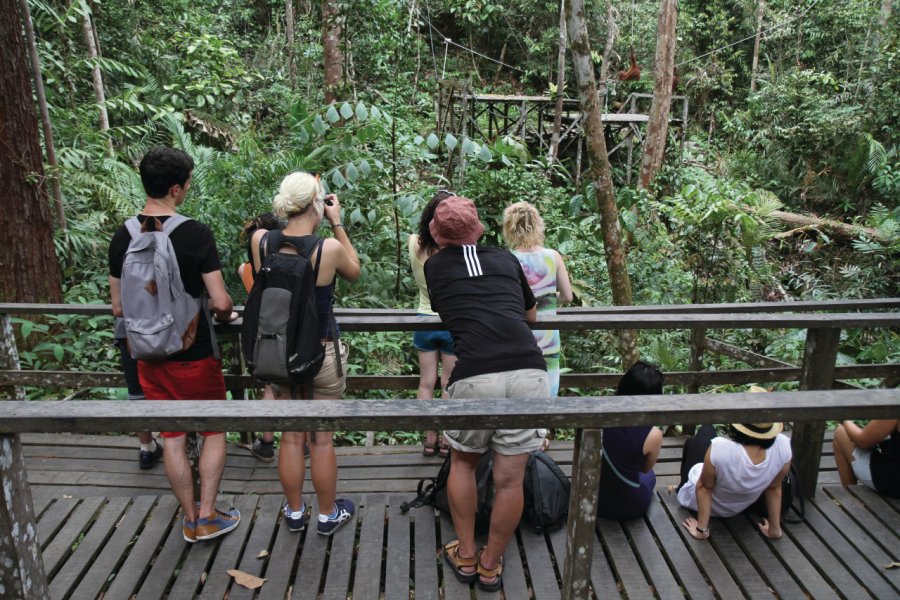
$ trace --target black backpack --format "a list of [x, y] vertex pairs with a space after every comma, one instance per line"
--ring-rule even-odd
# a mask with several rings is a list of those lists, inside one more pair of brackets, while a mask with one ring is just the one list
[[[263, 264], [256, 276], [243, 313], [242, 334], [242, 352], [250, 373], [260, 382], [292, 385], [310, 383], [321, 368], [326, 351], [321, 342], [315, 290], [324, 241], [315, 235], [291, 239], [279, 231], [269, 231], [260, 242], [260, 255]], [[279, 250], [286, 245], [294, 246], [298, 254], [283, 253]], [[309, 257], [316, 247], [318, 257], [314, 266], [310, 263]]]
[[[563, 526], [567, 521], [570, 490], [570, 481], [551, 457], [542, 451], [535, 451], [530, 454], [526, 468], [523, 486], [524, 498], [523, 522], [531, 526], [536, 533], [553, 531]], [[412, 508], [431, 504], [450, 516], [450, 512], [446, 489], [452, 459], [448, 455], [435, 478], [420, 479], [417, 488], [417, 497], [400, 505], [403, 514]], [[475, 533], [482, 534], [488, 531], [494, 500], [494, 489], [492, 477], [493, 451], [489, 450], [481, 456], [476, 470], [477, 504]]]

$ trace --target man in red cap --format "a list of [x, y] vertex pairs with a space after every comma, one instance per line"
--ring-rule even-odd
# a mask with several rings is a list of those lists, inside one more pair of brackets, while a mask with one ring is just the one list
[[[449, 398], [548, 398], [550, 393], [545, 361], [527, 323], [536, 321], [536, 301], [518, 260], [505, 249], [476, 245], [484, 230], [474, 204], [467, 198], [451, 196], [438, 205], [429, 229], [441, 249], [425, 263], [425, 274], [432, 306], [452, 335], [458, 359], [448, 385]], [[444, 436], [451, 448], [452, 458], [447, 490], [451, 513], [458, 539], [443, 547], [443, 557], [460, 582], [475, 582], [484, 591], [495, 591], [501, 588], [502, 555], [520, 520], [524, 505], [523, 480], [529, 453], [541, 448], [547, 431], [543, 429], [445, 430]], [[487, 546], [476, 550], [474, 535], [477, 501], [475, 471], [480, 456], [490, 448], [494, 450], [493, 471], [495, 495]]]

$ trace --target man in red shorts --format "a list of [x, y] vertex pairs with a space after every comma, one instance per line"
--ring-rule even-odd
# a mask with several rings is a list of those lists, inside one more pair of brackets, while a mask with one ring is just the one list
[[[225, 435], [220, 432], [205, 432], [199, 464], [201, 492], [199, 506], [195, 502], [191, 469], [186, 453], [185, 432], [162, 432], [166, 449], [164, 463], [166, 475], [183, 511], [183, 538], [190, 543], [220, 536], [238, 527], [241, 514], [235, 509], [226, 512], [216, 509], [215, 502], [224, 468], [226, 449]], [[194, 343], [185, 350], [160, 361], [138, 361], [139, 381], [148, 400], [186, 400], [225, 399], [226, 393], [220, 362], [216, 354], [208, 320], [201, 315]], [[185, 291], [196, 299], [206, 292], [209, 297], [209, 307], [218, 321], [230, 321], [237, 317], [225, 287], [215, 240], [208, 226], [193, 220], [188, 220], [171, 231], [170, 239], [175, 253]], [[140, 164], [140, 174], [146, 194], [146, 204], [137, 218], [142, 224], [154, 217], [162, 224], [176, 213], [190, 188], [193, 159], [184, 152], [166, 147], [157, 147], [146, 154]], [[123, 262], [132, 236], [123, 224], [115, 233], [109, 247], [110, 290], [114, 316], [122, 316], [121, 283]]]

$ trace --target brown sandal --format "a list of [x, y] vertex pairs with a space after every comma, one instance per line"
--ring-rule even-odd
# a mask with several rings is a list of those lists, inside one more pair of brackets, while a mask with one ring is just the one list
[[[479, 560], [476, 556], [470, 557], [461, 557], [459, 554], [459, 541], [455, 540], [442, 547], [442, 554], [445, 562], [450, 566], [458, 581], [468, 584], [474, 582], [478, 579]], [[461, 570], [466, 567], [475, 567], [476, 570], [469, 572]]]
[[[503, 562], [501, 558], [496, 567], [492, 568], [484, 567], [481, 561], [481, 556], [485, 549], [483, 547], [477, 554], [477, 565], [476, 572], [478, 576], [477, 585], [482, 591], [491, 592], [495, 592], [500, 590], [502, 586], [502, 580]], [[491, 578], [495, 580], [489, 583], [481, 578]]]

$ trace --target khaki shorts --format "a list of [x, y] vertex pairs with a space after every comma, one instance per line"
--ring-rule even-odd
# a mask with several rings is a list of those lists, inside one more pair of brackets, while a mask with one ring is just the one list
[[[448, 387], [450, 399], [471, 398], [546, 398], [550, 396], [549, 379], [546, 371], [539, 369], [522, 369], [510, 371], [478, 375], [457, 381]], [[444, 436], [451, 447], [463, 452], [482, 454], [490, 448], [502, 455], [515, 455], [528, 453], [540, 449], [547, 434], [547, 429], [500, 429], [496, 430], [444, 430]]]
[[[325, 356], [322, 366], [313, 383], [314, 396], [339, 399], [346, 389], [346, 374], [349, 351], [348, 346], [340, 341], [342, 369], [344, 375], [338, 376], [334, 350], [334, 343], [330, 341], [325, 344]], [[276, 398], [286, 398], [290, 395], [289, 386], [282, 384], [272, 384], [271, 386]], [[303, 386], [298, 386], [298, 392], [303, 393]]]

